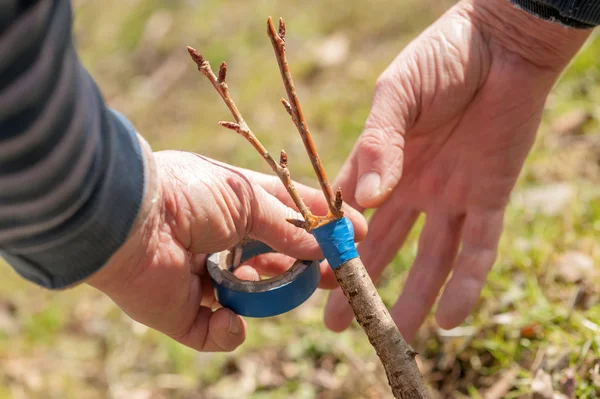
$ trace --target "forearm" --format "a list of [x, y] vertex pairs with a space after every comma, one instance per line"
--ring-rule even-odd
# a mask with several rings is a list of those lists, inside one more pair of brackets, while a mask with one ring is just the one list
[[541, 72], [546, 72], [557, 77], [576, 54], [591, 33], [591, 29], [582, 29], [568, 28], [558, 23], [540, 19], [532, 13], [519, 8], [513, 4], [511, 0], [464, 0], [463, 5], [472, 19], [476, 20], [475, 26], [479, 27], [481, 33], [489, 43], [492, 50], [497, 46], [501, 47], [509, 53], [516, 55]]
[[101, 268], [126, 240], [140, 212], [147, 176], [144, 152], [130, 123], [123, 117], [106, 108], [102, 98], [93, 81], [78, 61], [71, 39], [71, 11], [69, 0], [38, 1], [27, 9], [21, 11], [19, 2], [13, 1], [2, 10], [0, 20], [0, 253], [20, 275], [47, 288], [60, 288], [80, 282]]

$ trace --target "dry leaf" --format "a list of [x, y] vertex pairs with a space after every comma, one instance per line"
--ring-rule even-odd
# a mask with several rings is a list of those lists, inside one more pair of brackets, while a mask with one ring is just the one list
[[551, 375], [541, 369], [538, 369], [535, 374], [531, 384], [532, 395], [532, 399], [553, 399], [554, 395], [554, 391], [552, 387], [552, 380]]
[[557, 261], [556, 268], [558, 275], [562, 281], [573, 283], [583, 280], [590, 276], [594, 270], [594, 264], [592, 258], [582, 252], [570, 251], [563, 254]]
[[563, 115], [555, 120], [553, 124], [552, 129], [555, 134], [562, 135], [574, 135], [581, 134], [583, 126], [594, 117], [587, 111], [581, 109], [577, 109]]
[[545, 215], [549, 216], [553, 216], [562, 212], [570, 202], [574, 195], [574, 191], [571, 185], [564, 183], [557, 183], [544, 186], [527, 189], [515, 195], [515, 200], [524, 208], [533, 212], [540, 212]]
[[503, 373], [501, 377], [488, 389], [487, 389], [483, 395], [484, 399], [503, 399], [513, 386], [513, 383], [517, 377], [518, 371], [518, 367], [514, 367]]

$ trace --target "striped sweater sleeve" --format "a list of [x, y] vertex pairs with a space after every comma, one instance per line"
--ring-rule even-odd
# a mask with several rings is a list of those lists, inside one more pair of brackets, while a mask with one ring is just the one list
[[557, 22], [569, 27], [575, 28], [588, 29], [600, 25], [600, 0], [511, 0], [516, 6], [525, 10], [540, 18], [550, 21]]
[[64, 288], [81, 281], [102, 267], [125, 241], [140, 209], [145, 183], [144, 157], [133, 126], [121, 115], [107, 108], [93, 80], [78, 61], [71, 38], [71, 8], [69, 0], [0, 0], [0, 255], [23, 277], [43, 287], [54, 289]]

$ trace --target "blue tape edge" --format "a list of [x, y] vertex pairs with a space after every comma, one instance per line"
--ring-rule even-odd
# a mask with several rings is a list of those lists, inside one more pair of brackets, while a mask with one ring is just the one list
[[333, 270], [346, 262], [359, 256], [354, 241], [354, 232], [352, 224], [346, 216], [318, 228], [312, 231], [312, 233], [316, 239], [324, 255]]
[[213, 281], [217, 299], [221, 305], [232, 310], [237, 314], [243, 316], [257, 318], [261, 318], [274, 316], [285, 313], [294, 309], [306, 301], [312, 295], [319, 285], [320, 279], [320, 267], [318, 261], [304, 261], [309, 267], [294, 280], [286, 284], [267, 291], [250, 293], [233, 290], [217, 284]]
[[[251, 293], [237, 290], [220, 285], [211, 277], [218, 302], [223, 306], [230, 309], [239, 315], [247, 317], [260, 318], [275, 316], [292, 310], [302, 304], [312, 295], [319, 285], [321, 276], [319, 261], [303, 261], [308, 267], [294, 280], [270, 290]], [[241, 261], [243, 262], [259, 255], [275, 251], [266, 244], [258, 241], [252, 241], [244, 246]], [[209, 258], [219, 255], [211, 254]]]

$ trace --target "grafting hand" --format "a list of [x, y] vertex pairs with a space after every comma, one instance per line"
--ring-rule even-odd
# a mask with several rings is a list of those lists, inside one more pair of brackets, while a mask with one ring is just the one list
[[[206, 254], [229, 249], [246, 237], [262, 241], [282, 253], [274, 256], [259, 257], [252, 265], [239, 267], [235, 274], [241, 279], [258, 280], [258, 273], [266, 275], [278, 274], [293, 263], [282, 254], [302, 259], [320, 259], [322, 254], [314, 238], [305, 231], [286, 222], [286, 218], [300, 218], [299, 214], [288, 206], [294, 206], [284, 187], [276, 177], [239, 169], [195, 154], [182, 152], [159, 152], [154, 154], [145, 146], [150, 175], [142, 212], [128, 240], [105, 267], [90, 278], [87, 282], [107, 294], [132, 318], [171, 337], [181, 343], [201, 351], [231, 351], [242, 343], [245, 337], [245, 324], [242, 318], [225, 308], [211, 309], [216, 305], [209, 277], [205, 269]], [[296, 188], [308, 206], [316, 212], [327, 212], [327, 206], [320, 191], [296, 183]], [[359, 213], [351, 209], [346, 209], [346, 215], [353, 221], [357, 239], [363, 238], [366, 233], [366, 223]]]
[[[440, 327], [451, 328], [462, 322], [475, 307], [487, 275], [495, 260], [505, 209], [511, 191], [535, 137], [546, 97], [559, 74], [588, 37], [589, 31], [569, 29], [537, 19], [516, 8], [507, 0], [462, 0], [406, 48], [379, 78], [366, 126], [333, 187], [341, 186], [347, 202], [358, 209], [377, 208], [370, 223], [368, 236], [359, 247], [359, 254], [375, 281], [402, 245], [419, 214], [426, 213], [426, 220], [419, 242], [418, 253], [403, 290], [391, 313], [405, 338], [410, 341], [432, 307], [441, 288], [452, 270], [453, 274], [440, 300], [436, 316]], [[332, 293], [326, 309], [325, 323], [333, 330], [340, 331], [350, 325], [353, 315], [342, 292], [338, 289]]]

